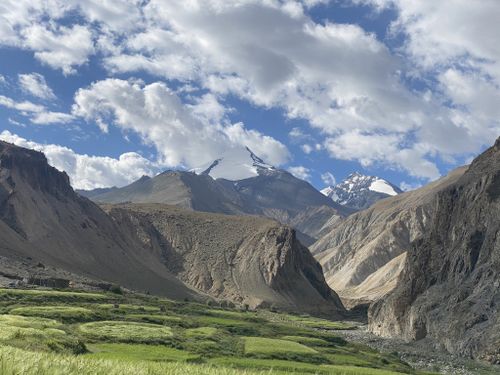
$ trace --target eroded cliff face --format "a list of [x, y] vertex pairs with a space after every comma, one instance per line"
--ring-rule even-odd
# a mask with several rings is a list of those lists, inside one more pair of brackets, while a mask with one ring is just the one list
[[379, 201], [370, 208], [352, 215], [337, 225], [310, 247], [315, 257], [322, 265], [328, 283], [341, 297], [346, 306], [353, 307], [359, 304], [370, 303], [379, 299], [392, 290], [401, 271], [411, 242], [420, 237], [428, 230], [429, 220], [435, 208], [432, 202], [437, 193], [456, 181], [467, 168], [459, 168], [443, 178], [422, 188]]
[[402, 337], [409, 340], [429, 339], [442, 345], [450, 352], [480, 358], [496, 363], [500, 362], [500, 146], [500, 138], [494, 146], [474, 160], [466, 172], [456, 182], [437, 194], [431, 203], [433, 208], [427, 231], [410, 246], [404, 267], [395, 289], [387, 297], [372, 305], [369, 311], [369, 330], [381, 335]]
[[247, 304], [251, 307], [266, 306], [274, 306], [281, 309], [300, 311], [337, 317], [344, 313], [344, 309], [338, 297], [326, 284], [320, 265], [314, 260], [309, 251], [296, 239], [294, 230], [269, 219], [253, 216], [241, 217], [188, 211], [172, 206], [157, 204], [125, 204], [104, 207], [117, 222], [128, 223], [151, 249], [162, 257], [164, 264], [179, 278], [187, 284], [213, 297], [232, 301], [239, 304]]
[[117, 283], [132, 289], [145, 290], [175, 298], [193, 298], [198, 294], [174, 277], [167, 268], [150, 255], [139, 239], [124, 231], [95, 204], [75, 193], [71, 187], [67, 175], [48, 165], [46, 158], [42, 153], [18, 147], [0, 141], [0, 256], [7, 260], [39, 263], [94, 279]]

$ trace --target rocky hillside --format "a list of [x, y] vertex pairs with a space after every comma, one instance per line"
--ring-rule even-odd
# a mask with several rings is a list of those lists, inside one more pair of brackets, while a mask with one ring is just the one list
[[308, 251], [296, 238], [293, 230], [274, 221], [254, 216], [230, 216], [188, 211], [172, 206], [157, 204], [126, 204], [104, 206], [113, 218], [137, 233], [144, 243], [153, 252], [162, 254], [163, 261], [175, 275], [187, 284], [212, 296], [255, 307], [260, 306], [273, 306], [284, 309], [334, 316], [341, 314], [344, 310], [339, 298], [327, 285], [324, 279], [321, 268]]
[[432, 203], [437, 193], [456, 181], [464, 172], [466, 168], [459, 168], [443, 178], [422, 188], [379, 201], [369, 208], [354, 214], [336, 225], [310, 248], [324, 269], [326, 279], [330, 286], [339, 293], [345, 304], [350, 307], [363, 303], [369, 303], [378, 299], [393, 289], [405, 261], [406, 252], [410, 247], [410, 243], [426, 232], [430, 218], [435, 208]]
[[500, 363], [500, 165], [500, 137], [494, 146], [475, 159], [466, 172], [452, 184], [438, 192], [430, 204], [432, 208], [424, 234], [410, 245], [402, 273], [393, 292], [370, 308], [369, 314], [370, 330], [384, 336], [395, 336], [413, 340], [426, 339], [436, 341], [452, 352], [464, 356], [474, 356], [493, 362]]
[[45, 157], [42, 153], [17, 147], [0, 141], [0, 239], [0, 256], [30, 264], [40, 264], [62, 269], [92, 278], [110, 281], [138, 290], [146, 290], [175, 298], [191, 297], [197, 294], [173, 276], [140, 241], [122, 228], [94, 203], [76, 194], [72, 189], [67, 175], [48, 165]]

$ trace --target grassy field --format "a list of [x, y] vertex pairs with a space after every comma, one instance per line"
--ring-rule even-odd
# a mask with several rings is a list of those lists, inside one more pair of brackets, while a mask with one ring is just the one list
[[283, 314], [264, 310], [255, 312], [242, 311], [235, 309], [220, 309], [193, 302], [176, 302], [156, 297], [133, 294], [94, 293], [46, 290], [0, 290], [0, 371], [1, 375], [22, 374], [34, 375], [63, 374], [208, 374], [307, 374], [364, 375], [419, 374], [393, 354], [380, 353], [362, 345], [346, 342], [334, 332], [339, 329], [355, 329], [354, 325], [301, 315]]

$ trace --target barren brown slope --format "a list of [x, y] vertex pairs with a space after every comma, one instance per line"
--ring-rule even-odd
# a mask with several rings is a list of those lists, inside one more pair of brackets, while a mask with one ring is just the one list
[[294, 231], [289, 227], [265, 218], [254, 216], [232, 216], [189, 211], [177, 207], [159, 204], [124, 204], [104, 206], [114, 219], [136, 231], [153, 252], [161, 252], [165, 263], [182, 281], [214, 297], [252, 306], [273, 306], [282, 309], [320, 314], [337, 317], [344, 313], [344, 309], [337, 295], [329, 288], [324, 279], [320, 265], [316, 262], [307, 249], [296, 240]]
[[175, 298], [191, 297], [197, 294], [174, 277], [162, 263], [158, 262], [158, 255], [153, 253], [131, 234], [123, 230], [96, 205], [90, 201], [75, 194], [70, 185], [67, 175], [49, 166], [43, 154], [0, 142], [0, 254], [6, 258], [29, 259], [89, 277], [119, 283], [130, 288], [149, 291]]
[[393, 292], [370, 308], [370, 330], [385, 336], [395, 336], [417, 340], [428, 338], [438, 342], [451, 352], [464, 356], [474, 356], [496, 363], [500, 362], [500, 137], [494, 146], [475, 159], [463, 176], [436, 195], [431, 204], [433, 208], [428, 219], [427, 231], [409, 249], [403, 271]]
[[435, 208], [431, 203], [438, 192], [457, 181], [467, 168], [463, 167], [452, 172], [447, 176], [422, 188], [379, 201], [370, 208], [352, 215], [336, 226], [327, 234], [311, 246], [311, 250], [322, 266], [328, 283], [341, 297], [346, 305], [351, 306], [361, 303], [369, 303], [378, 299], [393, 288], [401, 270], [405, 258], [403, 254], [409, 249], [410, 243], [428, 230], [429, 219]]

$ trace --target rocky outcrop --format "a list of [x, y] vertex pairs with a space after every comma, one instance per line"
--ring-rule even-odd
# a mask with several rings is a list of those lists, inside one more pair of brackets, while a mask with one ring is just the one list
[[308, 251], [296, 238], [293, 230], [274, 221], [254, 216], [231, 216], [188, 211], [177, 207], [159, 204], [124, 204], [104, 207], [116, 221], [128, 226], [138, 234], [151, 251], [160, 254], [165, 265], [178, 277], [187, 284], [215, 298], [229, 300], [241, 305], [274, 307], [287, 310], [298, 311], [337, 317], [343, 314], [344, 309], [337, 295], [329, 288], [324, 279], [321, 268]]
[[464, 172], [466, 168], [459, 168], [443, 178], [422, 188], [379, 201], [366, 210], [353, 214], [337, 225], [309, 248], [323, 268], [327, 282], [340, 295], [347, 307], [373, 302], [392, 290], [404, 263], [406, 251], [410, 248], [410, 243], [421, 236], [427, 231], [429, 219], [435, 208], [432, 202], [437, 193], [456, 181]]
[[402, 337], [409, 340], [427, 339], [439, 343], [449, 351], [460, 355], [477, 357], [500, 364], [500, 155], [500, 138], [494, 146], [475, 159], [466, 172], [456, 181], [438, 193], [431, 202], [432, 209], [426, 232], [412, 243], [408, 251], [404, 267], [395, 289], [385, 298], [374, 304], [369, 311], [369, 330], [381, 335]]

